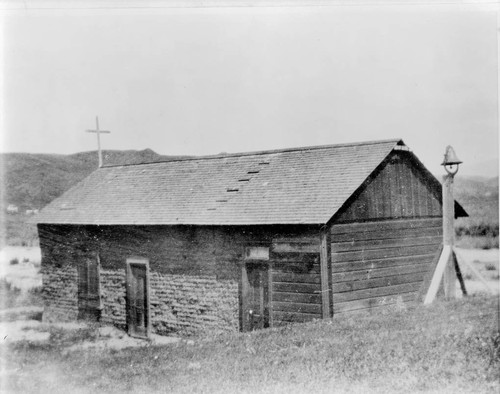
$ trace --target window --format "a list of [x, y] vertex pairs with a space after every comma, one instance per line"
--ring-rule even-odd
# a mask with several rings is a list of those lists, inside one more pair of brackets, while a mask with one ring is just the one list
[[245, 259], [248, 260], [269, 260], [269, 247], [263, 246], [250, 246], [245, 248]]

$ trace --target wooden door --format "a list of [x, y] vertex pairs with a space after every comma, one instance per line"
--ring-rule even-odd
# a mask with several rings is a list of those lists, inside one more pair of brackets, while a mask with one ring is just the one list
[[149, 333], [149, 289], [148, 266], [147, 261], [141, 260], [130, 260], [127, 261], [127, 303], [128, 307], [127, 320], [129, 335], [137, 337], [148, 337]]
[[101, 309], [100, 290], [99, 269], [99, 259], [97, 255], [97, 258], [92, 257], [88, 257], [77, 266], [78, 274], [78, 319], [94, 321], [98, 321], [100, 319]]
[[270, 326], [269, 293], [269, 277], [268, 266], [265, 264], [246, 264], [243, 282], [244, 289], [243, 294], [243, 327], [244, 331], [248, 331], [265, 328]]

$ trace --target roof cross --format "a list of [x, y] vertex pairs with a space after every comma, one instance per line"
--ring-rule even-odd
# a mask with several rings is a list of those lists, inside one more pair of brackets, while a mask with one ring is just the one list
[[110, 133], [110, 131], [104, 130], [100, 130], [99, 127], [99, 123], [97, 115], [96, 117], [96, 129], [94, 130], [89, 130], [91, 129], [86, 130], [86, 132], [95, 133], [97, 134], [98, 154], [99, 163], [99, 167], [100, 169], [103, 165], [102, 155], [101, 151], [100, 140], [100, 134], [103, 133]]

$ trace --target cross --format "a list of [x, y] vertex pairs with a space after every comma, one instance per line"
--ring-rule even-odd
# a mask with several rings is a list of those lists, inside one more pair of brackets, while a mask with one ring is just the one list
[[86, 130], [86, 132], [95, 133], [97, 134], [98, 154], [99, 164], [99, 168], [102, 167], [103, 163], [101, 150], [100, 141], [100, 134], [103, 133], [110, 133], [110, 131], [104, 130], [100, 130], [99, 127], [99, 123], [97, 115], [96, 118], [96, 129], [94, 130]]

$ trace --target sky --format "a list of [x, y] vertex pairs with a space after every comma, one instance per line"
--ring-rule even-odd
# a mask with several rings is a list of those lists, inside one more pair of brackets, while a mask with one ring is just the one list
[[461, 172], [494, 177], [498, 170], [498, 32], [496, 7], [481, 5], [421, 5], [336, 6], [332, 1], [320, 7], [299, 6], [267, 7], [257, 3], [251, 7], [170, 8], [167, 2], [156, 0], [154, 8], [144, 8], [133, 0], [123, 3], [105, 0], [99, 4], [82, 0], [78, 6], [35, 8], [33, 1], [23, 1], [24, 6], [0, 7], [2, 27], [1, 100], [1, 152], [19, 152], [68, 154], [97, 149], [96, 136], [84, 131], [95, 127], [95, 116], [99, 115], [100, 127], [112, 132], [101, 137], [102, 149], [151, 149], [163, 155], [201, 155], [398, 138], [402, 138], [431, 171], [438, 174], [446, 146], [452, 144], [463, 163]]

